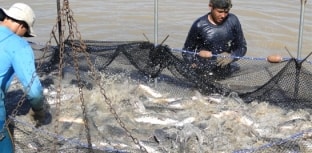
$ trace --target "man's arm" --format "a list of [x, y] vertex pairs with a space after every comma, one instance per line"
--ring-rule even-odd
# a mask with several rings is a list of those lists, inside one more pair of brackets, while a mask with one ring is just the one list
[[[187, 63], [192, 63], [196, 55], [196, 50], [199, 38], [197, 23], [195, 22], [194, 22], [188, 33], [188, 35], [184, 44], [183, 50], [188, 52], [183, 52], [182, 55], [184, 59]], [[194, 54], [191, 53], [194, 52]]]
[[24, 45], [24, 46], [16, 51], [14, 53], [18, 55], [14, 55], [13, 63], [13, 68], [15, 72], [16, 75], [21, 83], [24, 87], [25, 93], [27, 90], [27, 98], [28, 98], [33, 109], [37, 110], [42, 109], [44, 100], [43, 91], [39, 78], [36, 73], [35, 65], [34, 61], [34, 57], [32, 49], [29, 45]]
[[246, 39], [245, 39], [241, 25], [238, 19], [237, 18], [237, 23], [234, 30], [235, 33], [234, 33], [236, 37], [235, 38], [233, 44], [234, 44], [232, 52], [232, 56], [238, 57], [242, 57], [246, 54], [247, 50], [247, 46]]

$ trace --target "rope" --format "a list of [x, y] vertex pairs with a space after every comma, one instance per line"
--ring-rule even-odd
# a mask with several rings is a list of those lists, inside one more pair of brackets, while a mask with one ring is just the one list
[[[251, 60], [266, 61], [267, 61], [267, 58], [263, 57], [251, 57], [245, 56], [241, 57], [237, 56], [226, 56], [226, 57], [221, 55], [215, 54], [213, 54], [212, 57], [217, 57], [232, 58], [238, 59]], [[180, 49], [172, 48], [170, 48], [172, 52], [185, 53], [195, 55], [193, 54], [197, 55], [200, 53], [196, 52], [190, 51]], [[290, 58], [282, 58], [282, 61], [286, 61], [292, 59]]]

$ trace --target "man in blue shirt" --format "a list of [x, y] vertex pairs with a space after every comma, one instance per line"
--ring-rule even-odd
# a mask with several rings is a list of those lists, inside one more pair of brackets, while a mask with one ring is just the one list
[[[237, 17], [233, 14], [229, 12], [232, 6], [231, 0], [210, 0], [209, 4], [210, 12], [202, 16], [195, 21], [191, 27], [185, 42], [183, 50], [189, 51], [182, 54], [184, 60], [194, 68], [198, 70], [202, 71], [202, 73], [208, 73], [212, 75], [222, 75], [230, 73], [232, 63], [238, 59], [232, 57], [241, 57], [245, 55], [247, 50], [246, 40], [245, 40], [241, 26], [241, 25]], [[189, 53], [194, 51], [194, 54]]]
[[26, 40], [21, 37], [31, 37], [35, 36], [33, 32], [33, 25], [35, 21], [35, 15], [32, 9], [28, 5], [21, 3], [14, 3], [8, 10], [1, 8], [0, 11], [0, 16], [4, 19], [0, 24], [0, 94], [0, 153], [9, 153], [14, 152], [12, 139], [11, 138], [10, 133], [5, 124], [6, 119], [8, 114], [6, 114], [5, 105], [4, 101], [6, 92], [7, 92], [12, 80], [16, 76], [19, 80], [23, 86], [26, 93], [31, 106], [34, 113], [33, 117], [37, 122], [39, 124], [44, 122], [46, 115], [48, 111], [44, 106], [44, 100], [43, 89], [41, 85], [40, 81], [36, 73], [33, 49], [31, 47]]

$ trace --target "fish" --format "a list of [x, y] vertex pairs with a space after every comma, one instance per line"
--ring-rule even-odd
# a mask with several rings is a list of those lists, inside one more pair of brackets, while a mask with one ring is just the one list
[[222, 98], [221, 97], [209, 96], [208, 95], [207, 99], [209, 102], [220, 103], [222, 102]]
[[293, 119], [279, 124], [277, 125], [280, 131], [281, 130], [294, 130], [297, 126], [298, 128], [298, 123], [299, 125], [301, 121], [302, 123], [306, 121], [305, 120], [298, 118], [297, 119]]
[[143, 117], [139, 117], [134, 119], [136, 122], [145, 123], [153, 124], [158, 125], [174, 125], [180, 127], [178, 126], [183, 126], [184, 124], [191, 123], [195, 121], [195, 118], [193, 117], [189, 117], [181, 121], [176, 120], [174, 119], [162, 117], [148, 116], [141, 116]]
[[240, 123], [246, 126], [250, 127], [254, 125], [256, 125], [254, 121], [250, 116], [241, 114], [239, 112], [231, 110], [225, 110], [227, 111], [222, 111], [218, 113], [214, 114], [212, 114], [213, 117], [218, 118], [223, 118], [234, 117], [238, 123]]
[[193, 101], [188, 100], [184, 100], [180, 99], [179, 100], [171, 102], [169, 102], [167, 107], [177, 109], [185, 109], [185, 108], [193, 103]]
[[195, 92], [195, 96], [193, 96], [190, 98], [194, 101], [200, 101], [212, 103], [221, 103], [223, 98], [221, 95], [217, 94], [212, 94], [208, 96], [204, 96], [200, 93], [197, 91]]
[[167, 125], [174, 124], [178, 123], [178, 120], [176, 120], [168, 118], [155, 117], [151, 116], [141, 116], [143, 117], [135, 118], [135, 120], [136, 122], [147, 123], [161, 125]]
[[166, 103], [170, 103], [182, 100], [182, 98], [165, 98], [161, 97], [163, 98], [148, 98], [148, 100], [154, 103], [160, 103], [161, 104]]
[[252, 126], [255, 122], [252, 120], [253, 119], [248, 116], [244, 115], [245, 116], [241, 116], [239, 119], [240, 123], [243, 123], [241, 124], [248, 126]]
[[214, 114], [211, 115], [216, 118], [221, 118], [231, 116], [238, 116], [238, 112], [229, 110], [224, 110], [226, 111], [222, 111], [218, 113]]
[[[53, 105], [57, 103], [57, 92], [55, 91], [49, 91], [48, 89], [44, 89], [44, 94], [48, 103], [51, 105]], [[78, 95], [72, 94], [60, 94], [60, 101], [67, 101], [75, 97], [76, 96]]]
[[154, 147], [149, 146], [145, 143], [141, 141], [139, 141], [139, 144], [143, 147], [145, 148], [148, 153], [162, 153], [156, 150], [158, 149], [156, 149], [152, 148]]
[[157, 91], [153, 89], [152, 88], [142, 84], [140, 84], [137, 89], [142, 89], [140, 90], [147, 94], [153, 97], [154, 98], [159, 98], [163, 97], [163, 95]]
[[58, 119], [60, 120], [58, 121], [63, 122], [67, 122], [80, 124], [84, 124], [84, 122], [82, 118], [78, 118], [66, 117], [62, 117]]

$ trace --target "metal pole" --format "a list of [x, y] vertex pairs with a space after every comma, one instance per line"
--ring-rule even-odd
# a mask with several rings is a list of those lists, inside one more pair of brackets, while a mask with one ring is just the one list
[[[154, 0], [154, 42], [155, 48], [158, 44], [158, 0]], [[157, 78], [154, 78], [154, 85], [156, 88], [157, 84]]]
[[301, 0], [301, 7], [300, 16], [299, 31], [298, 45], [297, 52], [297, 59], [301, 59], [301, 56], [302, 42], [303, 27], [304, 25], [304, 13], [305, 5], [307, 1], [308, 0]]
[[59, 43], [61, 43], [61, 42], [62, 33], [61, 35], [62, 31], [61, 14], [61, 9], [60, 0], [57, 0], [57, 13], [58, 25], [59, 39]]
[[61, 44], [63, 40], [62, 39], [63, 35], [62, 37], [62, 30], [61, 15], [61, 7], [60, 0], [56, 0], [57, 6], [57, 11], [58, 27], [58, 31], [59, 37], [58, 35], [59, 39], [58, 37], [59, 40], [58, 41], [56, 37], [54, 33], [54, 37], [55, 37], [58, 48], [58, 51], [57, 49], [51, 61], [55, 64], [56, 63], [58, 63], [60, 58], [59, 57], [61, 50]]
[[154, 3], [154, 41], [155, 47], [158, 43], [158, 0], [155, 0]]

